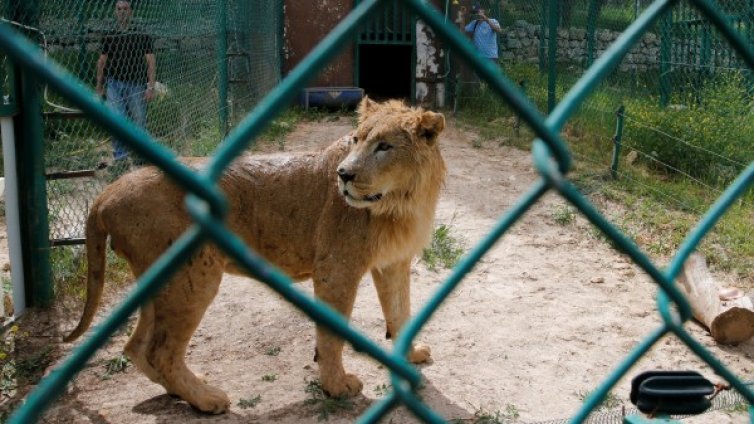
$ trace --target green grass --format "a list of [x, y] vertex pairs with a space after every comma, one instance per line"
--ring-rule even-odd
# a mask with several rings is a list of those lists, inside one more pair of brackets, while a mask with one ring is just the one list
[[457, 419], [451, 422], [458, 424], [464, 423], [481, 424], [511, 424], [517, 422], [520, 415], [518, 408], [513, 404], [506, 404], [504, 411], [496, 410], [491, 412], [481, 408], [475, 411], [473, 418], [469, 419]]
[[[567, 123], [561, 134], [573, 155], [574, 167], [567, 176], [615, 225], [652, 257], [663, 260], [674, 254], [687, 235], [742, 168], [728, 164], [720, 156], [745, 165], [754, 160], [754, 150], [750, 145], [750, 134], [754, 133], [754, 125], [750, 113], [752, 103], [741, 95], [746, 79], [737, 74], [727, 74], [708, 80], [701, 94], [702, 100], [675, 98], [688, 104], [685, 109], [661, 108], [656, 95], [657, 87], [649, 74], [630, 78], [612, 77], [600, 85]], [[751, 258], [754, 253], [754, 195], [747, 192], [704, 239], [698, 249], [706, 256], [711, 268], [734, 273], [742, 287], [753, 287]], [[515, 135], [511, 124], [514, 113], [489, 90], [482, 92], [472, 90], [461, 104], [456, 118], [462, 128], [474, 131], [483, 140], [503, 137], [506, 144], [530, 150], [534, 135], [524, 124], [519, 135]], [[503, 65], [511, 80], [523, 79], [527, 81], [525, 93], [541, 111], [546, 103], [546, 75], [540, 75], [535, 65]], [[626, 123], [617, 181], [609, 177], [616, 121], [615, 111], [620, 104], [626, 104]], [[560, 69], [558, 99], [562, 96], [580, 74]], [[571, 221], [567, 210], [556, 209], [551, 214], [556, 222], [562, 225]], [[629, 164], [626, 158], [633, 148], [645, 153], [635, 160]], [[591, 230], [595, 238], [604, 239], [600, 232]], [[677, 140], [703, 147], [695, 149]]]
[[121, 373], [125, 372], [127, 368], [132, 364], [129, 358], [122, 354], [117, 356], [106, 361], [104, 365], [105, 371], [101, 378], [105, 380], [112, 378], [113, 375], [117, 373]]
[[435, 228], [432, 239], [431, 244], [423, 250], [422, 259], [429, 270], [436, 271], [439, 267], [450, 268], [454, 267], [460, 260], [464, 252], [462, 242], [452, 234], [451, 227], [445, 224], [441, 224]]
[[282, 350], [282, 348], [278, 346], [269, 346], [265, 348], [265, 355], [272, 356], [278, 356]]
[[[607, 396], [597, 405], [596, 410], [609, 410], [618, 408], [623, 406], [623, 401], [612, 392], [608, 392]], [[583, 402], [591, 395], [591, 391], [580, 391], [576, 393], [579, 400]]]
[[349, 411], [354, 408], [354, 404], [352, 400], [346, 397], [332, 397], [325, 394], [319, 379], [315, 379], [308, 382], [304, 390], [310, 396], [305, 402], [306, 405], [314, 406], [318, 411], [318, 418], [320, 421], [328, 419], [331, 415], [340, 411]]
[[261, 395], [257, 395], [251, 398], [243, 398], [239, 399], [238, 406], [239, 408], [243, 409], [247, 409], [256, 407], [261, 401]]
[[557, 224], [562, 226], [566, 226], [574, 222], [576, 217], [576, 213], [574, 208], [568, 205], [556, 205], [551, 212], [551, 215], [553, 219]]
[[277, 374], [266, 374], [261, 377], [262, 381], [269, 382], [273, 382], [277, 380], [278, 378]]

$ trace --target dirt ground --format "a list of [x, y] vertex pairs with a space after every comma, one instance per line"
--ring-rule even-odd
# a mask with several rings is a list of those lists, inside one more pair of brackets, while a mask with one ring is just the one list
[[[656, 285], [637, 267], [593, 234], [582, 217], [567, 225], [558, 224], [552, 216], [564, 201], [551, 193], [509, 231], [463, 281], [420, 334], [420, 340], [432, 346], [433, 363], [419, 367], [427, 382], [420, 396], [446, 419], [473, 422], [475, 413], [498, 413], [525, 423], [566, 419], [577, 411], [586, 394], [596, 388], [637, 344], [660, 324], [655, 305]], [[44, 423], [293, 423], [318, 422], [321, 406], [308, 403], [307, 382], [317, 377], [317, 365], [313, 362], [314, 324], [258, 281], [228, 275], [188, 350], [189, 365], [228, 393], [233, 407], [223, 416], [201, 415], [183, 402], [170, 396], [132, 367], [105, 378], [105, 363], [119, 355], [128, 336], [115, 337], [72, 382], [67, 392], [45, 415]], [[468, 250], [476, 245], [537, 178], [529, 153], [490, 141], [473, 148], [474, 134], [458, 128], [451, 120], [440, 140], [449, 171], [436, 214], [437, 224], [447, 224]], [[715, 382], [722, 381], [677, 339], [667, 336], [613, 389], [613, 401], [629, 407], [630, 378], [647, 369], [696, 369]], [[351, 409], [331, 412], [328, 423], [352, 422], [383, 395], [390, 382], [386, 368], [347, 347], [345, 355], [346, 368], [364, 381], [364, 390]], [[362, 281], [352, 324], [386, 348], [390, 347], [376, 294], [368, 276]], [[286, 150], [305, 150], [334, 140], [351, 129], [351, 119], [302, 123], [285, 141]], [[754, 344], [750, 342], [734, 347], [718, 347], [701, 327], [689, 323], [690, 332], [744, 380], [751, 379]], [[431, 297], [451, 272], [447, 270], [431, 271], [419, 260], [413, 267], [412, 303], [414, 312]], [[716, 411], [688, 421], [698, 423], [743, 423], [749, 420], [742, 412]], [[404, 407], [394, 411], [386, 422], [407, 423], [417, 422]], [[79, 312], [58, 326], [61, 334], [72, 328]], [[311, 282], [300, 285], [300, 289], [311, 294]]]

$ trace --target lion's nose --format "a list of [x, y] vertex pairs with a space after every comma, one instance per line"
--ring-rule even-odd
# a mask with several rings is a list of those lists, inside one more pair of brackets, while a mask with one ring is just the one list
[[343, 183], [347, 183], [355, 178], [355, 174], [347, 172], [346, 169], [341, 167], [337, 171], [338, 174]]

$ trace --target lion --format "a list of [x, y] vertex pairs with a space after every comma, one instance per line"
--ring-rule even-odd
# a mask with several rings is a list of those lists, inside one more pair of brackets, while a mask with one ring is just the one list
[[[410, 316], [410, 265], [432, 236], [435, 210], [446, 169], [437, 141], [446, 124], [443, 114], [410, 107], [395, 99], [380, 103], [365, 97], [357, 107], [357, 129], [316, 153], [243, 154], [230, 165], [218, 183], [230, 202], [226, 223], [246, 244], [296, 281], [312, 279], [316, 296], [350, 320], [359, 282], [367, 271], [372, 275], [386, 323], [388, 338], [397, 334]], [[137, 325], [123, 351], [144, 375], [202, 412], [224, 413], [231, 402], [223, 391], [204, 382], [188, 369], [185, 359], [187, 345], [217, 292], [224, 272], [238, 273], [229, 257], [210, 242], [198, 250], [155, 297], [140, 308]], [[93, 203], [86, 224], [86, 247], [88, 260], [87, 295], [84, 310], [78, 326], [64, 340], [69, 343], [86, 331], [92, 322], [103, 291], [107, 237], [113, 250], [126, 260], [137, 279], [192, 223], [184, 207], [185, 192], [155, 167], [144, 167], [124, 175], [105, 188]], [[359, 378], [345, 371], [342, 358], [344, 340], [317, 325], [315, 354], [323, 390], [332, 397], [352, 396], [361, 392], [363, 386]], [[414, 344], [407, 355], [412, 364], [426, 362], [431, 354], [428, 345]], [[185, 160], [188, 165], [199, 169], [202, 161]]]

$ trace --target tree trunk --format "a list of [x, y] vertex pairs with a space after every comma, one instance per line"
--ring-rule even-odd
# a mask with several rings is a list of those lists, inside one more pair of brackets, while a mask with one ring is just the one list
[[708, 271], [705, 258], [700, 253], [694, 253], [688, 259], [681, 274], [678, 279], [679, 287], [689, 300], [694, 318], [706, 326], [715, 340], [722, 344], [736, 344], [747, 340], [754, 335], [754, 306], [751, 299], [738, 290], [721, 288]]

